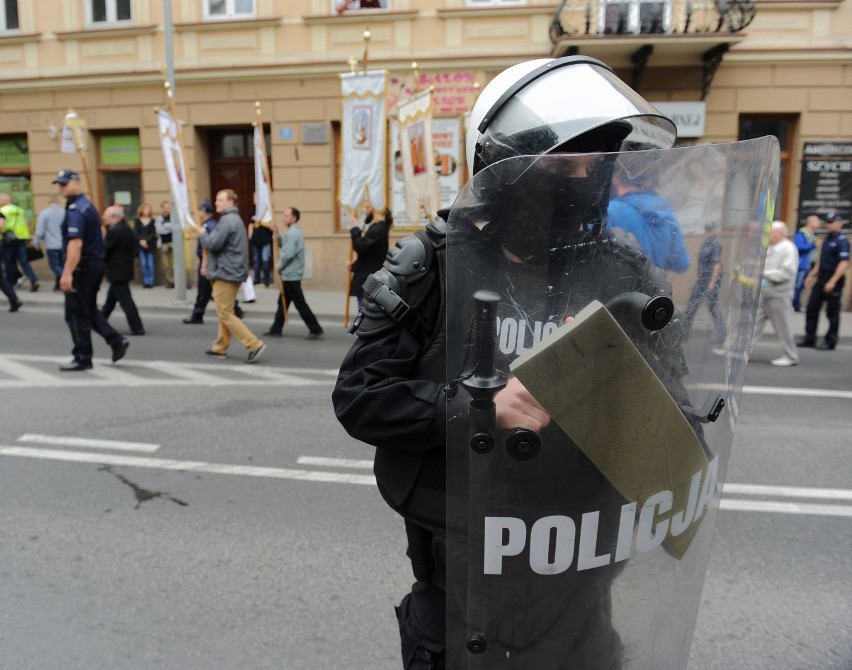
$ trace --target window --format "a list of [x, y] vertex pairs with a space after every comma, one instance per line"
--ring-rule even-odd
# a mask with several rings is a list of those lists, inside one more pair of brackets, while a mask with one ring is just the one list
[[248, 18], [255, 16], [255, 4], [254, 0], [204, 0], [204, 16], [208, 19], [219, 19]]
[[138, 131], [115, 131], [96, 136], [98, 150], [97, 155], [97, 166], [99, 182], [98, 192], [102, 195], [100, 204], [101, 208], [113, 204], [124, 205], [126, 218], [129, 220], [134, 216], [142, 198], [141, 169], [141, 151]]
[[17, 0], [3, 0], [0, 3], [0, 30], [8, 31], [17, 30], [19, 29], [19, 22]]
[[131, 0], [90, 0], [88, 5], [89, 21], [90, 24], [112, 24], [117, 23], [130, 22], [132, 18], [131, 7]]
[[333, 12], [339, 15], [348, 14], [355, 14], [362, 10], [372, 11], [381, 10], [390, 10], [390, 0], [332, 0], [331, 4]]
[[785, 219], [788, 205], [790, 167], [796, 121], [796, 117], [779, 115], [750, 115], [742, 114], [739, 119], [739, 140], [749, 140], [769, 135], [774, 136], [778, 139], [780, 147], [780, 168], [778, 189], [775, 200], [775, 218]]
[[600, 7], [600, 20], [603, 34], [633, 34], [666, 33], [671, 30], [672, 0], [602, 0]]

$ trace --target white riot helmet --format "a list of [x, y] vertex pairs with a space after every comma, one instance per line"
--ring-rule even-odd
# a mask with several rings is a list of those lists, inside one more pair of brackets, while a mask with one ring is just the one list
[[484, 167], [511, 156], [546, 154], [592, 130], [597, 130], [595, 144], [588, 151], [615, 151], [637, 149], [670, 148], [676, 138], [675, 125], [619, 79], [608, 66], [593, 58], [585, 56], [569, 56], [558, 59], [537, 59], [514, 65], [501, 73], [484, 88], [471, 112], [466, 141], [468, 172], [472, 177]]

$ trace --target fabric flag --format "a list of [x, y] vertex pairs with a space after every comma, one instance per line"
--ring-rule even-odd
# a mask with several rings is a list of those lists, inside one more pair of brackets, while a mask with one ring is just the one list
[[76, 114], [73, 110], [69, 110], [64, 119], [61, 141], [61, 153], [72, 154], [86, 150], [85, 135], [85, 129], [86, 125], [84, 119]]
[[427, 90], [413, 96], [406, 101], [398, 103], [399, 134], [400, 150], [405, 184], [406, 212], [409, 219], [416, 222], [425, 218], [430, 219], [434, 217], [439, 207], [438, 186], [432, 130], [432, 92]]
[[260, 125], [256, 125], [254, 131], [255, 173], [255, 191], [256, 195], [255, 214], [255, 219], [260, 222], [265, 223], [271, 223], [273, 219], [271, 203], [271, 190], [266, 178], [267, 162], [265, 148], [265, 137]]
[[194, 225], [194, 218], [191, 212], [186, 164], [179, 138], [179, 128], [171, 114], [164, 110], [158, 110], [158, 129], [173, 206], [173, 211], [178, 214], [178, 221], [183, 229], [188, 225]]
[[388, 75], [387, 70], [377, 70], [360, 73], [341, 74], [342, 118], [342, 141], [339, 204], [348, 211], [357, 210], [361, 207], [366, 195], [375, 212], [383, 212], [386, 208], [386, 133], [385, 98]]

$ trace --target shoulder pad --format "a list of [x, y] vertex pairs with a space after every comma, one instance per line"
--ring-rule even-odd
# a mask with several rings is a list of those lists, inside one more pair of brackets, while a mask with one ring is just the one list
[[362, 337], [371, 337], [387, 331], [401, 324], [413, 329], [417, 328], [419, 319], [416, 309], [425, 298], [434, 281], [437, 251], [443, 249], [446, 233], [445, 222], [443, 231], [431, 222], [427, 227], [401, 239], [388, 254], [381, 269], [369, 276], [363, 285], [364, 301], [361, 310], [349, 330]]

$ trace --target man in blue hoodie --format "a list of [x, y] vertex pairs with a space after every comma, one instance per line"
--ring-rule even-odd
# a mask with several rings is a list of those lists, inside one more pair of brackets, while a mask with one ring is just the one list
[[610, 201], [608, 208], [608, 225], [612, 228], [620, 228], [634, 235], [645, 254], [658, 267], [664, 270], [682, 273], [689, 268], [690, 260], [677, 219], [672, 211], [670, 202], [655, 193], [653, 186], [653, 176], [643, 173], [632, 177], [623, 166], [616, 174], [613, 180], [613, 187], [616, 197]]

